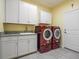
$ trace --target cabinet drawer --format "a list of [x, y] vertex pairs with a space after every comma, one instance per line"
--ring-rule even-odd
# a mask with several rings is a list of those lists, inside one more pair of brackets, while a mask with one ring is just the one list
[[32, 38], [36, 39], [37, 37], [37, 35], [29, 35], [28, 38], [31, 38], [34, 39]]
[[17, 37], [1, 37], [1, 41], [17, 41]]
[[24, 36], [19, 36], [19, 39], [31, 39], [29, 38], [36, 39], [37, 37], [37, 35], [28, 35]]
[[19, 36], [18, 39], [23, 39], [25, 40], [29, 37], [27, 36]]

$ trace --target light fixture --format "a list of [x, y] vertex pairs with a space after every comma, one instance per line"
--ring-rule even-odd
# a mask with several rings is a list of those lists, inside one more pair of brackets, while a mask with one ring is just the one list
[[75, 1], [74, 0], [70, 0], [72, 9], [74, 7], [74, 3]]

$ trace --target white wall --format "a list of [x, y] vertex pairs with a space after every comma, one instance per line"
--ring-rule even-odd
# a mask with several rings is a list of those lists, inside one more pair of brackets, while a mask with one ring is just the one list
[[3, 20], [5, 19], [4, 15], [5, 11], [4, 12], [5, 8], [4, 10], [5, 6], [4, 8], [5, 5], [4, 2], [5, 4], [4, 0], [0, 0], [0, 32], [3, 32]]

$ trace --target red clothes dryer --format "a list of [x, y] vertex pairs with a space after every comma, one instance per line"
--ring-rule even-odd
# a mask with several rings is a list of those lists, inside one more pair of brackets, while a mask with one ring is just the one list
[[61, 32], [60, 27], [56, 26], [52, 26], [51, 28], [53, 35], [51, 42], [51, 49], [55, 49], [60, 47], [61, 36]]
[[48, 51], [51, 50], [51, 42], [52, 36], [52, 32], [50, 28], [46, 26], [37, 26], [35, 27], [35, 31], [37, 34], [38, 39], [37, 42], [37, 47], [39, 52], [43, 53]]

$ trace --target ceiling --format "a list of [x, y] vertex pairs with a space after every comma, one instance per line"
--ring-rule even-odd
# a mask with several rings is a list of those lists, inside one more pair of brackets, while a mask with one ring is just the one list
[[52, 7], [64, 1], [65, 0], [37, 0], [42, 3], [40, 4], [43, 4], [47, 6]]
[[[44, 5], [50, 7], [52, 7], [64, 1], [65, 0], [29, 0], [35, 2], [39, 4]], [[27, 1], [28, 0], [26, 0], [26, 1]]]

